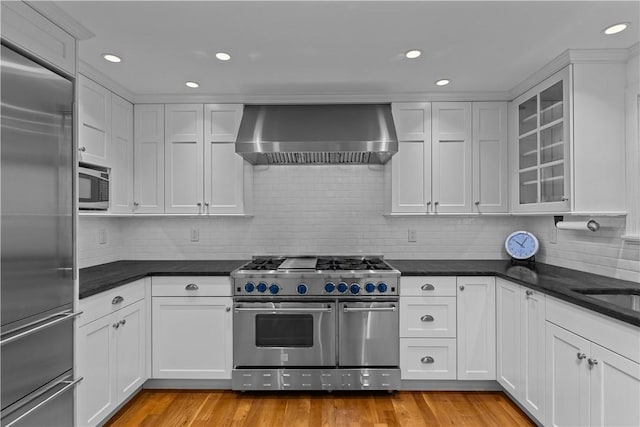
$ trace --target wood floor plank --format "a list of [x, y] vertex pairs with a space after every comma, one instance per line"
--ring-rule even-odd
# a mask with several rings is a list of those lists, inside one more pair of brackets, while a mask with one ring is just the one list
[[484, 426], [513, 426], [532, 427], [536, 425], [504, 394], [499, 392], [418, 392], [402, 391], [391, 394], [374, 392], [332, 393], [321, 392], [305, 393], [287, 392], [243, 393], [221, 390], [143, 390], [107, 422], [105, 427], [162, 427], [166, 426], [201, 427], [365, 427]]

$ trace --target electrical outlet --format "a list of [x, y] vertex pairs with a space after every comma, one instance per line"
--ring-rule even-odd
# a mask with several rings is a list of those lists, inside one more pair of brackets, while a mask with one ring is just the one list
[[195, 228], [190, 230], [190, 238], [191, 242], [198, 242], [199, 240], [199, 229]]
[[417, 233], [415, 229], [408, 229], [408, 242], [417, 242]]
[[98, 243], [101, 244], [106, 244], [107, 242], [107, 234], [106, 229], [99, 229], [98, 234]]

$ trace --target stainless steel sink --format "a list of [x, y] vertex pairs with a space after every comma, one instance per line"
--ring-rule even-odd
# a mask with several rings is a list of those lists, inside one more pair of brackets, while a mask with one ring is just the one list
[[640, 289], [634, 289], [624, 288], [622, 289], [591, 289], [587, 290], [583, 289], [571, 289], [574, 291], [582, 294], [590, 298], [592, 298], [612, 304], [625, 309], [628, 309], [640, 312]]

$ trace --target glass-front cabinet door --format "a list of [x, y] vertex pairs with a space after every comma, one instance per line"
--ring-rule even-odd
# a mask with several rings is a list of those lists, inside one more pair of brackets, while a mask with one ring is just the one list
[[516, 130], [517, 144], [515, 152], [517, 157], [512, 163], [517, 173], [515, 180], [517, 186], [514, 196], [514, 210], [527, 212], [542, 211], [568, 211], [570, 207], [569, 142], [569, 110], [569, 68], [566, 68], [515, 100], [512, 105], [513, 117], [516, 121]]

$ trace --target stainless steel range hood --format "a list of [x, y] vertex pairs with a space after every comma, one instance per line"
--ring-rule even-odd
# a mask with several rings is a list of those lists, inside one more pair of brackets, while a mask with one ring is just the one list
[[390, 104], [323, 104], [321, 105], [249, 105], [245, 106], [236, 144], [236, 152], [253, 164], [385, 164], [397, 151], [398, 145]]

